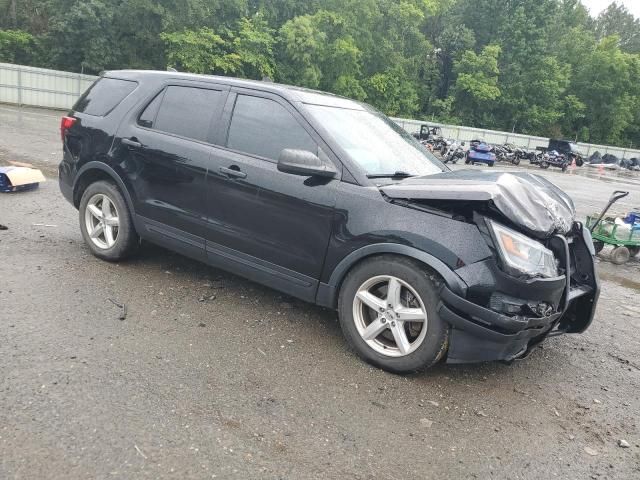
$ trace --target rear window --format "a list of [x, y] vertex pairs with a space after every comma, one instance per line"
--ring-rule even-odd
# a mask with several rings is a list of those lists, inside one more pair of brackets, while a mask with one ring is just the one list
[[97, 80], [80, 98], [73, 107], [73, 111], [95, 116], [104, 116], [109, 113], [125, 98], [137, 87], [137, 82], [119, 79], [109, 78], [104, 77]]

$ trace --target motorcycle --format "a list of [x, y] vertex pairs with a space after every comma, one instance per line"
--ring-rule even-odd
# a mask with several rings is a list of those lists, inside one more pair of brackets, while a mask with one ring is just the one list
[[494, 151], [496, 155], [496, 160], [502, 162], [508, 162], [514, 165], [518, 165], [520, 162], [520, 157], [517, 153], [518, 148], [511, 144], [506, 144], [494, 147]]
[[454, 164], [460, 159], [464, 158], [465, 154], [464, 148], [465, 142], [458, 144], [457, 142], [453, 141], [444, 152], [442, 155], [443, 161], [445, 164], [450, 162]]
[[554, 150], [550, 151], [542, 151], [536, 154], [530, 159], [530, 163], [539, 165], [539, 167], [543, 169], [547, 169], [551, 166], [559, 168], [564, 172], [570, 164], [570, 162], [566, 156]]

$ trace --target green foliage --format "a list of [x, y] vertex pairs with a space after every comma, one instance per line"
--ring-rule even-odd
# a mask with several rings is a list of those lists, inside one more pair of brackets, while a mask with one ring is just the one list
[[391, 115], [436, 118], [441, 121], [542, 135], [558, 135], [603, 143], [640, 144], [640, 23], [621, 3], [614, 3], [597, 18], [592, 18], [580, 0], [99, 0], [0, 0], [0, 60], [91, 73], [118, 68], [164, 69], [171, 65], [179, 70], [259, 79], [268, 76], [278, 81], [328, 91], [366, 101]]
[[36, 51], [36, 40], [30, 33], [18, 30], [0, 30], [0, 62], [24, 64], [33, 61]]
[[273, 76], [275, 69], [273, 57], [273, 47], [275, 40], [271, 30], [263, 19], [257, 16], [251, 19], [243, 18], [238, 21], [235, 35], [229, 29], [221, 29], [220, 35], [207, 26], [197, 30], [185, 30], [181, 32], [163, 33], [159, 36], [165, 43], [167, 59], [169, 66], [185, 71], [204, 74], [218, 74], [260, 79], [265, 76]]

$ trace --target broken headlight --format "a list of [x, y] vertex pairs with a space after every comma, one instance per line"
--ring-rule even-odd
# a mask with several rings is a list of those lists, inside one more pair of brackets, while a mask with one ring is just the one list
[[558, 270], [555, 258], [552, 252], [539, 242], [502, 225], [489, 220], [488, 223], [493, 233], [497, 249], [505, 267], [517, 274], [523, 274], [534, 277], [539, 276], [550, 278], [558, 276]]

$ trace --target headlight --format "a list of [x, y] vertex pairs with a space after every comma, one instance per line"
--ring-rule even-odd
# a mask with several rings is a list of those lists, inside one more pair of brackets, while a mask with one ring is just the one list
[[558, 276], [558, 270], [555, 258], [552, 252], [540, 243], [527, 237], [513, 230], [492, 221], [488, 221], [493, 233], [500, 256], [506, 266], [518, 272], [532, 276], [541, 276], [550, 278]]

